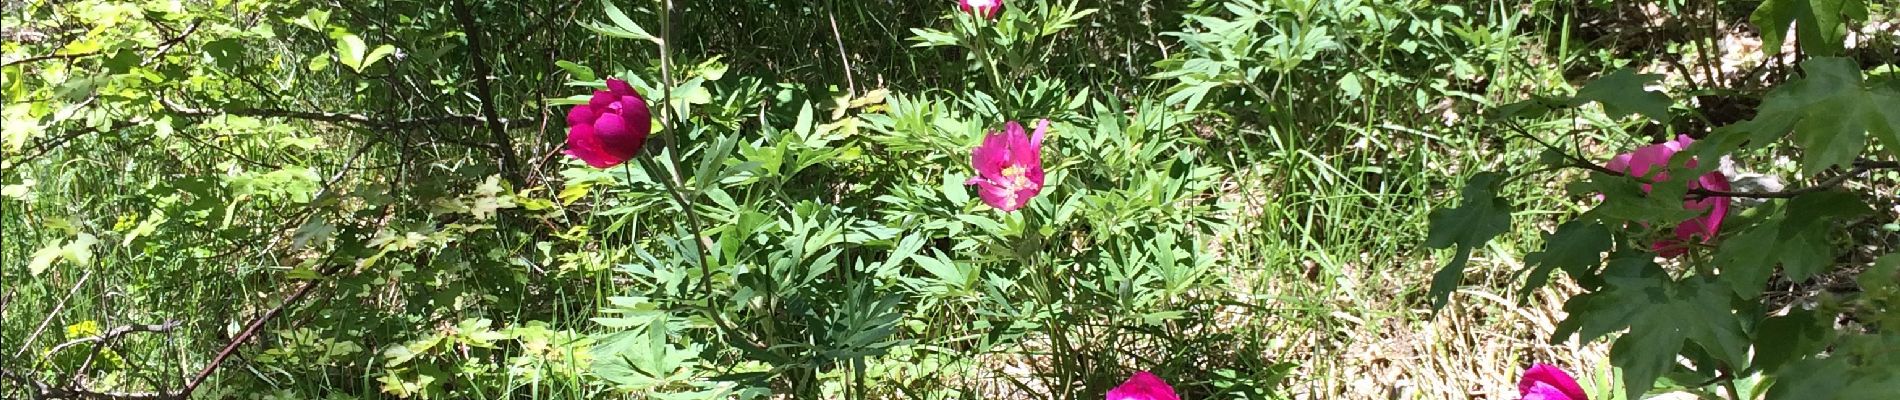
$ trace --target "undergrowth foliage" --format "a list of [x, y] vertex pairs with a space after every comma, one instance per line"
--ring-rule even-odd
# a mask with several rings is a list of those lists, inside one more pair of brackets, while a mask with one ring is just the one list
[[[1246, 399], [1466, 396], [1514, 389], [1506, 379], [1419, 393], [1356, 368], [1432, 309], [1455, 302], [1469, 276], [1520, 263], [1518, 299], [1570, 294], [1552, 342], [1607, 342], [1624, 399], [1670, 389], [1735, 399], [1875, 398], [1899, 391], [1900, 255], [1874, 244], [1900, 242], [1894, 183], [1900, 160], [1900, 84], [1890, 38], [1863, 32], [1895, 7], [1864, 1], [1634, 2], [1755, 27], [1766, 47], [1797, 46], [1782, 67], [1740, 78], [1773, 86], [1726, 88], [1677, 73], [1573, 32], [1571, 18], [1623, 7], [1616, 2], [1476, 2], [1324, 0], [673, 1], [2, 0], [0, 188], [0, 398], [511, 399], [1019, 398]], [[1528, 352], [1506, 351], [1489, 362], [1564, 396], [1616, 398], [1573, 365], [1585, 384]], [[1802, 176], [1788, 189], [1740, 185], [1752, 175]], [[1751, 99], [1742, 118], [1716, 114], [1710, 100]], [[1377, 354], [1380, 360], [1465, 354]], [[1702, 49], [1673, 42], [1661, 54]]]

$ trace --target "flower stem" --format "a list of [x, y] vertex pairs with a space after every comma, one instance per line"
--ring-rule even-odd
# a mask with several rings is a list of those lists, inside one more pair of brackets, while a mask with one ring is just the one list
[[[678, 157], [679, 147], [668, 141], [667, 162], [671, 168], [666, 179], [659, 179], [671, 197], [681, 208], [686, 217], [701, 271], [701, 287], [706, 300], [705, 311], [722, 336], [739, 339], [737, 344], [756, 350], [762, 348], [749, 337], [740, 334], [732, 323], [726, 320], [718, 303], [716, 294], [712, 285], [712, 273], [708, 253], [711, 242], [709, 238], [703, 237], [703, 230], [696, 211], [682, 189], [684, 185]], [[671, 56], [672, 42], [670, 37], [672, 0], [662, 0], [660, 20], [661, 30], [660, 50], [662, 83], [664, 87], [661, 91], [662, 119], [663, 129], [675, 139], [684, 139], [683, 135], [677, 128], [678, 115], [672, 103], [672, 91], [677, 87], [673, 74], [673, 61]], [[650, 160], [640, 157], [643, 166], [650, 170], [660, 169]]]
[[990, 26], [988, 19], [983, 17], [972, 15], [976, 21], [977, 31], [973, 37], [979, 65], [987, 71], [991, 79], [993, 91], [1004, 98], [1000, 101], [1007, 101], [1006, 89], [1005, 89], [996, 64], [988, 49], [987, 41], [984, 34]]

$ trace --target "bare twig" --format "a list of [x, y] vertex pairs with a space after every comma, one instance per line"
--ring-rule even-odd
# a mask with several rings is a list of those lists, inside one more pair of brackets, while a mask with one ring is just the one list
[[27, 351], [33, 344], [39, 335], [42, 334], [50, 322], [59, 315], [60, 312], [67, 303], [88, 280], [93, 274], [94, 270], [88, 269], [69, 291], [44, 318], [35, 329], [23, 342], [22, 346], [14, 352], [12, 358], [17, 359]]
[[74, 388], [81, 388], [81, 380], [100, 354], [109, 346], [113, 346], [114, 342], [126, 335], [137, 332], [168, 333], [179, 325], [178, 320], [168, 320], [159, 324], [126, 325], [113, 328], [101, 334], [89, 337], [77, 339], [56, 346], [46, 354], [50, 357], [64, 348], [82, 343], [96, 343], [87, 354], [80, 366], [72, 371], [69, 376], [71, 380], [67, 387]]
[[19, 374], [17, 374], [4, 368], [0, 368], [0, 378], [3, 378], [14, 381], [22, 388], [29, 391], [30, 398], [37, 399], [45, 398], [48, 391], [45, 385], [42, 383]]
[[839, 50], [839, 54], [845, 74], [849, 96], [854, 97], [857, 95], [857, 87], [855, 83], [853, 69], [849, 58], [849, 54], [844, 46], [838, 26], [836, 22], [835, 15], [830, 9], [827, 9], [827, 15], [834, 38], [834, 42]]
[[[324, 268], [318, 272], [320, 278], [307, 281], [288, 297], [276, 306], [257, 316], [238, 335], [234, 337], [215, 355], [213, 359], [195, 374], [176, 395], [176, 398], [188, 399], [203, 382], [207, 379], [247, 341], [261, 331], [264, 324], [283, 312], [288, 307], [299, 302], [311, 292], [315, 287], [340, 271], [346, 266], [355, 263], [336, 263]], [[371, 231], [386, 227], [393, 215], [387, 205], [383, 209], [383, 216]], [[338, 253], [331, 252], [322, 263], [331, 263]]]
[[525, 186], [512, 141], [504, 127], [504, 122], [498, 119], [491, 82], [492, 77], [491, 68], [483, 54], [483, 32], [464, 0], [452, 0], [453, 11], [463, 28], [469, 47], [470, 60], [476, 79], [476, 92], [491, 138], [492, 150], [500, 156], [502, 175], [511, 181], [517, 188]]
[[45, 354], [50, 355], [55, 354], [68, 347], [80, 344], [94, 342], [107, 343], [118, 339], [130, 333], [142, 332], [163, 333], [172, 331], [181, 323], [176, 320], [168, 320], [159, 324], [129, 325], [116, 327], [97, 335], [72, 340], [55, 346]]
[[184, 399], [181, 395], [156, 392], [110, 392], [96, 391], [84, 388], [62, 388], [52, 387], [19, 373], [0, 367], [0, 378], [13, 381], [19, 385], [19, 389], [27, 391], [30, 399], [82, 399], [105, 400], [165, 400]]
[[[176, 113], [188, 116], [201, 117], [224, 115], [232, 115], [253, 117], [298, 119], [332, 123], [344, 123], [376, 128], [414, 128], [435, 125], [449, 125], [476, 126], [484, 123], [483, 117], [453, 114], [444, 116], [406, 119], [378, 119], [358, 114], [302, 111], [278, 109], [237, 107], [213, 110], [192, 108], [179, 104], [164, 97], [159, 97], [159, 102], [168, 109]], [[509, 119], [498, 119], [505, 122]]]
[[[1756, 198], [1762, 199], [1791, 198], [1806, 194], [1824, 191], [1838, 187], [1853, 178], [1871, 170], [1882, 169], [1900, 169], [1900, 161], [1885, 161], [1857, 160], [1847, 172], [1806, 187], [1770, 192], [1746, 192], [1715, 190], [1699, 188], [1689, 188], [1686, 193], [1692, 200], [1707, 197]], [[1569, 161], [1567, 165], [1613, 176], [1626, 177], [1645, 183], [1656, 183], [1647, 178], [1630, 175], [1587, 160], [1578, 155], [1567, 152], [1514, 124], [1505, 124], [1520, 135], [1532, 140], [1550, 150], [1562, 155]]]
[[51, 54], [29, 57], [5, 62], [1, 67], [8, 67], [20, 64], [51, 60], [71, 60], [100, 55], [101, 53], [97, 51], [88, 52], [65, 54]]

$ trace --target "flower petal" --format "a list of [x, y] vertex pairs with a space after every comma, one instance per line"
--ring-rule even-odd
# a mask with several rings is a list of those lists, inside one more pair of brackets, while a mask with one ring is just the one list
[[595, 108], [596, 112], [603, 112], [620, 97], [608, 91], [600, 90], [596, 90], [593, 94], [589, 101], [589, 105]]
[[1007, 143], [1004, 135], [992, 132], [986, 135], [981, 143], [972, 150], [972, 167], [978, 171], [980, 175], [1000, 178], [1002, 169], [1006, 167], [1008, 163]]
[[638, 122], [628, 120], [621, 114], [605, 114], [597, 118], [594, 127], [602, 147], [602, 152], [624, 160], [635, 156], [643, 145], [647, 135], [645, 129], [649, 128], [650, 121], [642, 120]]
[[1040, 149], [1050, 124], [1050, 121], [1046, 119], [1040, 119], [1030, 139], [1030, 144], [1036, 148]]
[[1006, 188], [991, 181], [986, 180], [976, 183], [978, 193], [981, 200], [992, 207], [1005, 212], [1013, 211], [1020, 208], [1024, 203], [1021, 198], [1011, 191]]
[[597, 114], [591, 105], [576, 105], [571, 109], [567, 115], [566, 119], [568, 126], [591, 124]]
[[1028, 167], [1040, 165], [1039, 147], [1034, 144], [1021, 125], [1016, 122], [1012, 121], [1007, 123], [1005, 133], [1008, 146], [1008, 155], [1011, 165], [1020, 165]]
[[1533, 387], [1526, 391], [1522, 391], [1521, 396], [1521, 400], [1583, 400], [1571, 397], [1557, 388], [1548, 384], [1539, 382], [1535, 383]]
[[620, 96], [637, 96], [637, 92], [632, 88], [628, 82], [617, 78], [608, 78], [605, 83], [611, 93]]
[[[1676, 236], [1683, 241], [1690, 241], [1694, 237], [1700, 237], [1700, 242], [1707, 243], [1719, 234], [1719, 229], [1729, 210], [1730, 198], [1712, 196], [1686, 202], [1685, 207], [1691, 210], [1704, 212], [1703, 215], [1685, 221], [1676, 228]], [[1720, 191], [1730, 191], [1730, 185], [1725, 175], [1718, 171], [1703, 175], [1696, 181], [1690, 183], [1689, 187]]]
[[566, 140], [567, 148], [564, 152], [587, 163], [594, 168], [608, 168], [624, 162], [626, 158], [617, 158], [605, 152], [597, 134], [591, 125], [575, 125], [570, 128]]
[[1588, 400], [1587, 396], [1581, 387], [1573, 377], [1556, 367], [1544, 364], [1536, 364], [1525, 371], [1518, 385], [1520, 392], [1525, 400], [1535, 399]]
[[1139, 371], [1123, 383], [1107, 393], [1106, 400], [1176, 400], [1180, 399], [1171, 386], [1155, 375], [1146, 371]]

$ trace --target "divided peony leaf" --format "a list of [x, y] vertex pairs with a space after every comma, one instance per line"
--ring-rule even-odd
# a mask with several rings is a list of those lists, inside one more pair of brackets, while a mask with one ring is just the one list
[[1508, 231], [1510, 226], [1512, 207], [1507, 201], [1498, 197], [1496, 191], [1502, 177], [1496, 173], [1486, 172], [1472, 176], [1462, 191], [1462, 204], [1455, 208], [1434, 210], [1429, 217], [1429, 230], [1425, 246], [1436, 249], [1455, 248], [1452, 260], [1435, 274], [1429, 292], [1434, 309], [1441, 308], [1463, 277], [1463, 269], [1468, 261], [1471, 250]]
[[1862, 155], [1869, 140], [1868, 134], [1886, 144], [1890, 153], [1900, 154], [1892, 143], [1900, 141], [1900, 107], [1892, 106], [1900, 96], [1900, 91], [1889, 82], [1865, 82], [1855, 61], [1843, 58], [1815, 58], [1802, 63], [1803, 78], [1786, 84], [1770, 93], [1763, 101], [1759, 114], [1753, 120], [1733, 125], [1729, 128], [1747, 132], [1754, 138], [1765, 140], [1779, 137], [1792, 121], [1795, 140], [1805, 152], [1801, 160], [1803, 174], [1814, 175], [1831, 168], [1849, 165]]
[[1594, 268], [1603, 263], [1603, 253], [1609, 251], [1613, 243], [1610, 230], [1600, 222], [1584, 220], [1572, 220], [1561, 225], [1555, 232], [1544, 234], [1545, 246], [1543, 250], [1525, 255], [1526, 264], [1535, 266], [1526, 278], [1524, 286], [1520, 290], [1520, 297], [1526, 297], [1532, 291], [1545, 285], [1552, 270], [1560, 268], [1587, 286], [1600, 286], [1600, 279], [1594, 275]]
[[1580, 88], [1572, 101], [1574, 106], [1590, 102], [1597, 102], [1601, 104], [1608, 115], [1613, 118], [1620, 118], [1633, 114], [1639, 114], [1654, 121], [1666, 123], [1672, 119], [1669, 109], [1674, 100], [1662, 92], [1647, 90], [1646, 85], [1661, 79], [1661, 74], [1637, 74], [1629, 69], [1619, 69]]

